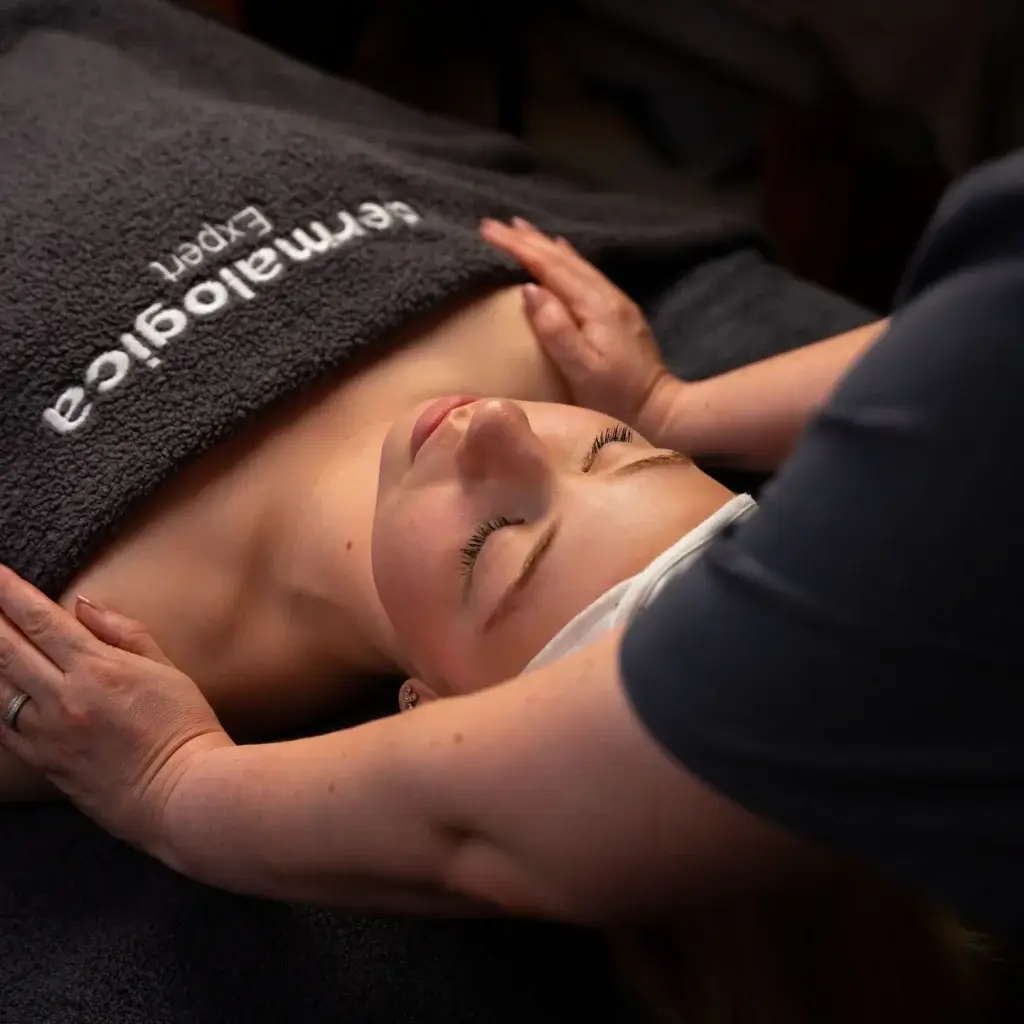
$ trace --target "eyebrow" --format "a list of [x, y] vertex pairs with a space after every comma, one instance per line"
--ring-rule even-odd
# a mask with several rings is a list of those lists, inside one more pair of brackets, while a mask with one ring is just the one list
[[[489, 632], [508, 613], [516, 596], [521, 593], [535, 575], [544, 556], [550, 549], [559, 529], [560, 523], [556, 519], [544, 529], [526, 556], [519, 571], [506, 589], [485, 621], [483, 627], [483, 632]], [[676, 452], [663, 452], [622, 465], [607, 475], [619, 477], [625, 476], [658, 466], [685, 463], [691, 461], [685, 456]]]
[[507, 614], [513, 600], [526, 586], [535, 574], [544, 554], [549, 550], [559, 528], [559, 520], [553, 520], [542, 532], [528, 553], [519, 571], [504, 592], [483, 625], [483, 632], [491, 630], [501, 618]]
[[627, 476], [650, 467], [675, 464], [682, 464], [692, 462], [687, 456], [675, 451], [665, 451], [619, 466], [608, 475], [619, 477]]

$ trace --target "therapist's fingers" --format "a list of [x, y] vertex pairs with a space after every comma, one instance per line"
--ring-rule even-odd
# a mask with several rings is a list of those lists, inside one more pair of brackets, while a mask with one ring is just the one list
[[542, 347], [572, 383], [578, 376], [585, 376], [586, 368], [581, 357], [586, 345], [580, 328], [562, 301], [550, 291], [537, 285], [530, 284], [523, 287], [523, 304], [525, 313], [536, 336]]
[[[39, 723], [40, 700], [49, 705], [53, 692], [64, 684], [64, 674], [26, 639], [12, 623], [0, 615], [0, 745], [8, 748], [17, 756], [27, 759], [25, 745], [35, 733]], [[14, 699], [26, 694], [31, 699], [22, 702], [13, 725], [5, 719]]]
[[514, 218], [512, 229], [525, 244], [544, 256], [548, 261], [561, 267], [572, 274], [573, 278], [586, 287], [588, 296], [602, 295], [619, 291], [612, 281], [592, 263], [584, 258], [568, 240], [561, 236], [553, 238], [540, 231], [530, 223], [520, 218]]
[[560, 244], [531, 227], [510, 227], [494, 221], [484, 221], [480, 228], [484, 238], [516, 259], [543, 285], [556, 295], [580, 322], [600, 317], [608, 303], [609, 294], [619, 291], [604, 275], [575, 252], [568, 243]]
[[171, 662], [142, 623], [96, 603], [79, 594], [75, 606], [75, 613], [79, 621], [96, 637], [110, 646], [174, 667]]
[[33, 741], [38, 739], [42, 726], [42, 716], [38, 702], [32, 697], [20, 707], [14, 727], [4, 722], [4, 717], [11, 700], [17, 693], [0, 684], [0, 749], [5, 749], [31, 767], [40, 768], [40, 760]]
[[0, 721], [5, 714], [12, 699], [19, 693], [26, 693], [36, 701], [41, 700], [48, 702], [50, 694], [63, 685], [64, 674], [53, 662], [46, 657], [5, 617], [0, 616]]
[[29, 646], [41, 653], [62, 671], [70, 671], [81, 655], [97, 642], [74, 617], [8, 568], [0, 565], [0, 613], [21, 632], [23, 638], [17, 642], [11, 639], [7, 659], [26, 664], [25, 652]]

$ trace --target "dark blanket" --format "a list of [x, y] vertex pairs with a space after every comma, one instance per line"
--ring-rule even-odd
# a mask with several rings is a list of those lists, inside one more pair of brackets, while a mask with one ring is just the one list
[[[698, 377], [858, 325], [864, 313], [765, 264], [718, 216], [579, 192], [539, 177], [517, 143], [404, 110], [348, 84], [324, 79], [203, 21], [165, 7], [119, 0], [74, 3], [0, 0], [0, 496], [0, 557], [53, 592], [132, 505], [187, 457], [218, 441], [252, 412], [301, 387], [411, 314], [465, 288], [518, 279], [516, 270], [475, 240], [479, 216], [521, 213], [570, 237], [645, 301], [675, 370]], [[614, 978], [596, 937], [576, 930], [506, 922], [441, 923], [350, 916], [232, 896], [193, 884], [107, 837], [64, 805], [0, 808], [0, 1024], [221, 1024], [238, 1021], [382, 1024], [642, 1019]]]

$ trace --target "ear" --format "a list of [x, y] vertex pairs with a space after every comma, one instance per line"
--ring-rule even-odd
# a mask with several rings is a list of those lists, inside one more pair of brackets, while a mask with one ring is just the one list
[[400, 712], [404, 712], [413, 710], [422, 703], [438, 699], [438, 694], [434, 688], [419, 678], [409, 678], [398, 690], [398, 703]]

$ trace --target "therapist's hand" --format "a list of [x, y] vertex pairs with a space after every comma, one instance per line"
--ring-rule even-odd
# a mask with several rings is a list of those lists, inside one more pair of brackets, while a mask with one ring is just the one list
[[650, 328], [640, 308], [564, 239], [552, 239], [517, 217], [510, 225], [486, 219], [480, 227], [483, 238], [518, 260], [540, 283], [523, 288], [524, 310], [538, 341], [566, 380], [575, 404], [608, 414], [635, 428], [656, 444], [665, 404], [677, 400], [679, 390], [687, 387], [667, 370]]
[[[233, 744], [194, 682], [172, 666], [142, 626], [115, 613], [78, 601], [74, 616], [9, 570], [0, 566], [0, 744], [41, 772], [86, 814], [110, 832], [158, 857], [165, 851], [164, 813], [168, 800], [186, 773], [210, 750]], [[31, 696], [17, 717], [15, 730], [1, 720], [12, 698], [22, 692]]]

